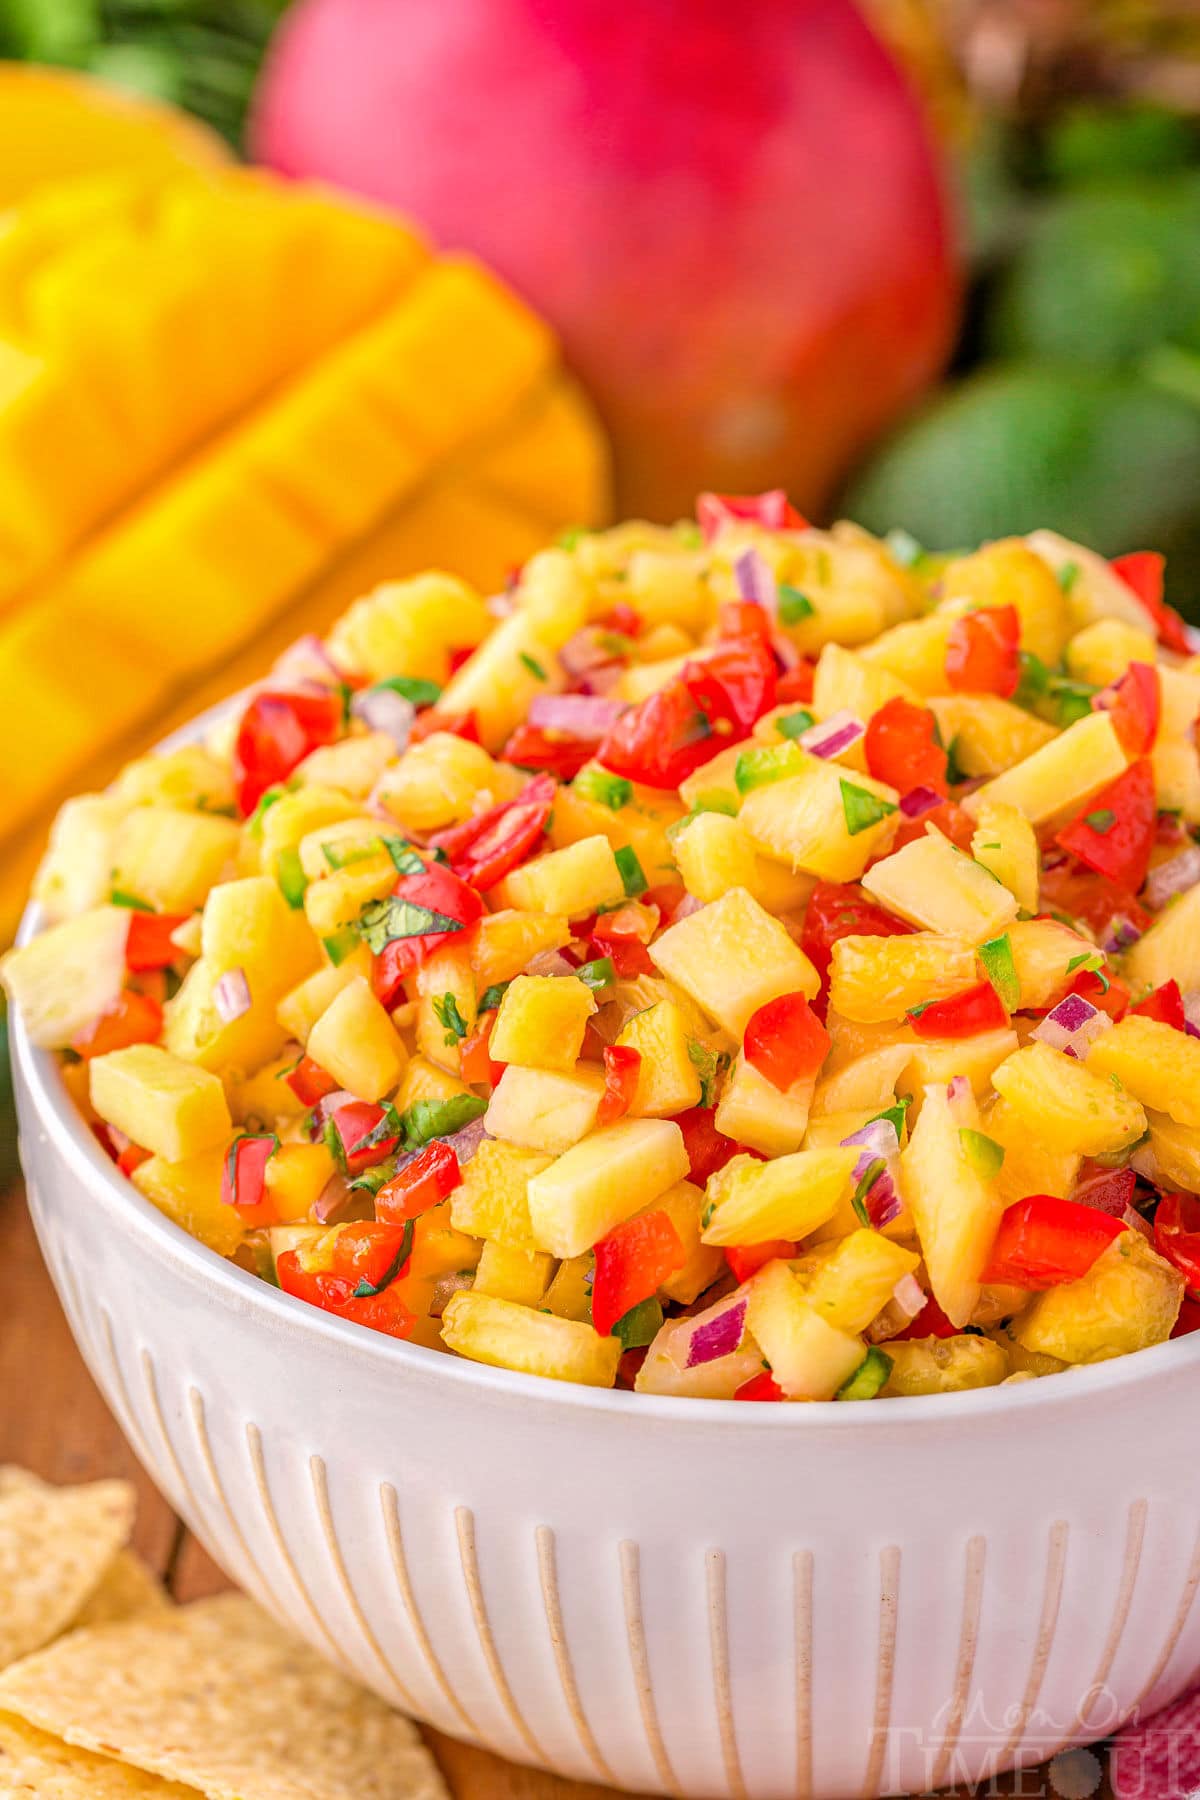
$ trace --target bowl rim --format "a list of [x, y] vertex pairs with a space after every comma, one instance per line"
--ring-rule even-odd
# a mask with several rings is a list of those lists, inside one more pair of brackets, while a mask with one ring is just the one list
[[[1156, 1379], [1167, 1368], [1200, 1364], [1200, 1332], [1094, 1364], [1072, 1365], [1060, 1378], [855, 1404], [821, 1400], [773, 1407], [680, 1395], [655, 1395], [585, 1386], [476, 1362], [406, 1342], [338, 1318], [280, 1290], [212, 1250], [158, 1210], [115, 1168], [69, 1095], [53, 1052], [32, 1046], [17, 1007], [10, 1010], [13, 1069], [54, 1149], [94, 1191], [117, 1222], [131, 1224], [156, 1252], [217, 1283], [236, 1305], [264, 1308], [283, 1328], [306, 1329], [335, 1347], [386, 1367], [403, 1368], [515, 1400], [655, 1422], [738, 1425], [739, 1429], [848, 1431], [940, 1420], [953, 1425], [973, 1416], [983, 1418], [1107, 1396], [1126, 1386]], [[153, 746], [160, 753], [194, 742], [251, 690], [243, 688], [197, 716]], [[32, 899], [24, 911], [15, 942], [23, 945], [42, 929], [42, 908]]]

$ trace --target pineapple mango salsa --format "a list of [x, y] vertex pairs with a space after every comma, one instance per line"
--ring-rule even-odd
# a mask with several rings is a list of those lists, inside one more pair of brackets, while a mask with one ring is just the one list
[[438, 572], [384, 586], [356, 603], [323, 640], [305, 637], [199, 741], [132, 763], [111, 787], [64, 806], [35, 886], [44, 929], [0, 964], [31, 1041], [60, 1053], [64, 1082], [106, 1151], [147, 1200], [223, 1257], [334, 1316], [458, 1357], [566, 1382], [744, 1402], [860, 1401], [1024, 1382], [1156, 1344], [1200, 1325], [1200, 658], [1162, 596], [1162, 559], [1142, 552], [1111, 563], [1048, 532], [935, 558], [904, 536], [811, 527], [778, 495], [700, 498], [696, 523], [573, 533], [535, 556], [492, 598]]

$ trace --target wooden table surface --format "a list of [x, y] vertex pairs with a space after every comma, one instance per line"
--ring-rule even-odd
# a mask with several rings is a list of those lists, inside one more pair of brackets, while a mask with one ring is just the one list
[[[0, 1461], [24, 1465], [47, 1479], [64, 1484], [115, 1475], [133, 1481], [140, 1499], [134, 1544], [180, 1602], [215, 1592], [230, 1584], [144, 1474], [81, 1361], [42, 1261], [19, 1186], [0, 1195]], [[427, 1729], [426, 1737], [457, 1800], [605, 1800], [613, 1791], [519, 1768]], [[1058, 1791], [1045, 1771], [1027, 1771], [987, 1785], [987, 1795], [1021, 1795], [1023, 1800], [1074, 1800]], [[1107, 1780], [1089, 1800], [1110, 1800]]]

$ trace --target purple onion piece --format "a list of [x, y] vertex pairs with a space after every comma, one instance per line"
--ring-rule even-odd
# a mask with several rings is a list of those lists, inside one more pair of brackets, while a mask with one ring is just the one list
[[563, 731], [575, 737], [600, 743], [624, 709], [622, 701], [597, 695], [573, 694], [554, 695], [538, 694], [532, 701], [529, 711], [529, 722], [538, 729]]
[[965, 1100], [971, 1095], [971, 1086], [967, 1077], [960, 1075], [955, 1075], [948, 1084], [948, 1099], [951, 1104]]
[[1191, 845], [1177, 855], [1158, 865], [1149, 873], [1144, 890], [1146, 902], [1153, 909], [1160, 909], [1171, 899], [1195, 886], [1200, 880], [1200, 845]]
[[398, 752], [403, 752], [407, 747], [417, 711], [412, 702], [390, 689], [381, 687], [356, 693], [351, 700], [351, 710], [354, 716], [370, 729], [384, 734], [392, 740]]
[[861, 721], [843, 709], [824, 722], [812, 727], [801, 735], [798, 741], [802, 749], [809, 754], [828, 760], [842, 753], [860, 739], [865, 734], [865, 728]]
[[858, 1129], [841, 1142], [842, 1147], [864, 1146], [871, 1158], [887, 1160], [899, 1153], [899, 1140], [894, 1122], [889, 1119], [875, 1119]]
[[690, 1339], [685, 1367], [690, 1368], [735, 1353], [740, 1346], [744, 1335], [747, 1301], [741, 1300], [718, 1315], [705, 1321], [694, 1330]]
[[906, 818], [915, 818], [941, 804], [943, 797], [934, 790], [926, 786], [918, 786], [902, 796], [899, 803], [901, 811]]
[[1069, 994], [1053, 1008], [1047, 1016], [1057, 1025], [1069, 1032], [1076, 1032], [1097, 1016], [1098, 1009], [1081, 996], [1074, 994]]
[[212, 991], [213, 1002], [217, 1012], [224, 1023], [232, 1023], [249, 1011], [252, 1004], [252, 995], [244, 970], [239, 967], [228, 971], [217, 980]]
[[881, 1229], [899, 1217], [903, 1209], [903, 1204], [891, 1174], [885, 1171], [872, 1185], [865, 1198], [866, 1211], [872, 1225], [875, 1229]]
[[306, 634], [281, 651], [272, 668], [272, 679], [295, 683], [311, 682], [325, 689], [342, 681], [344, 676], [330, 656], [322, 639], [315, 634]]
[[460, 1167], [467, 1165], [476, 1154], [480, 1146], [489, 1136], [486, 1126], [484, 1116], [480, 1116], [443, 1140], [455, 1153]]
[[320, 1224], [336, 1224], [358, 1199], [358, 1195], [350, 1192], [345, 1178], [339, 1173], [335, 1173], [326, 1184], [313, 1207], [313, 1219]]
[[740, 553], [734, 560], [733, 571], [740, 598], [744, 601], [761, 606], [773, 614], [777, 606], [777, 590], [775, 578], [768, 564], [757, 549], [750, 547]]

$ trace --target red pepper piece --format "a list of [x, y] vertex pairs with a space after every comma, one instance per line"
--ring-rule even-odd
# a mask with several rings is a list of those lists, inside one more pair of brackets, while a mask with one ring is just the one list
[[770, 1370], [765, 1370], [758, 1375], [750, 1379], [735, 1391], [733, 1397], [734, 1401], [755, 1402], [782, 1402], [784, 1398], [783, 1390], [778, 1386]]
[[116, 1163], [119, 1171], [127, 1176], [131, 1175], [135, 1169], [150, 1158], [151, 1152], [138, 1145], [130, 1143], [121, 1150], [116, 1159]]
[[622, 979], [632, 979], [640, 975], [657, 975], [657, 969], [649, 956], [645, 946], [637, 937], [629, 936], [602, 937], [598, 932], [593, 935], [589, 950], [589, 959], [609, 958], [613, 963], [615, 974]]
[[965, 1038], [1006, 1026], [1009, 1018], [1002, 1003], [991, 982], [983, 982], [943, 1000], [936, 1000], [909, 1012], [907, 1018], [917, 1036], [924, 1039]]
[[817, 969], [823, 981], [827, 978], [834, 943], [849, 935], [886, 936], [911, 934], [916, 928], [871, 901], [859, 885], [819, 881], [810, 897], [805, 915], [800, 947]]
[[420, 742], [432, 735], [442, 733], [458, 736], [469, 742], [477, 743], [481, 742], [476, 716], [473, 710], [458, 712], [439, 712], [436, 707], [430, 707], [421, 711], [414, 720], [409, 735], [409, 744]]
[[1172, 1339], [1182, 1337], [1200, 1329], [1200, 1301], [1194, 1300], [1185, 1292], [1178, 1317], [1170, 1335]]
[[776, 704], [777, 668], [768, 644], [762, 638], [745, 637], [725, 644], [704, 659], [685, 664], [681, 678], [725, 742], [732, 742], [748, 736], [756, 722]]
[[1117, 977], [1106, 973], [1103, 980], [1097, 971], [1081, 969], [1076, 975], [1068, 991], [1079, 995], [1115, 1021], [1123, 1017], [1128, 1010], [1131, 993], [1129, 987]]
[[1132, 591], [1150, 615], [1152, 626], [1164, 647], [1183, 655], [1191, 654], [1193, 647], [1183, 619], [1163, 598], [1165, 557], [1159, 552], [1142, 551], [1129, 553], [1113, 559], [1110, 564], [1111, 569]]
[[947, 800], [913, 818], [903, 820], [893, 840], [888, 855], [925, 834], [927, 826], [931, 824], [961, 850], [970, 853], [976, 822], [965, 809], [953, 800]]
[[592, 1315], [594, 1328], [602, 1337], [611, 1334], [614, 1325], [634, 1307], [652, 1296], [669, 1277], [685, 1265], [686, 1252], [671, 1219], [660, 1210], [633, 1217], [600, 1240], [595, 1247], [595, 1272], [592, 1294]]
[[356, 1175], [393, 1155], [399, 1147], [399, 1135], [393, 1130], [380, 1131], [389, 1115], [382, 1106], [362, 1101], [350, 1101], [334, 1109], [330, 1117], [343, 1151], [347, 1173]]
[[266, 1166], [279, 1146], [278, 1138], [271, 1133], [243, 1134], [234, 1140], [225, 1157], [222, 1170], [221, 1199], [223, 1203], [237, 1208], [240, 1220], [248, 1227], [262, 1227], [277, 1223], [277, 1211], [266, 1192], [265, 1183]]
[[721, 749], [748, 736], [755, 722], [776, 703], [775, 660], [764, 642], [744, 638], [725, 645], [703, 661], [688, 661], [678, 678], [619, 716], [595, 754], [606, 769], [657, 789], [674, 788]]
[[955, 620], [948, 637], [945, 664], [946, 675], [951, 687], [959, 691], [996, 694], [1010, 699], [1020, 682], [1020, 619], [1014, 606], [978, 609]]
[[397, 1264], [402, 1251], [407, 1251], [404, 1262], [411, 1253], [412, 1233], [406, 1230], [403, 1222], [364, 1221], [348, 1225], [339, 1230], [332, 1251], [332, 1274], [350, 1283], [352, 1288], [361, 1285], [379, 1289], [399, 1276], [404, 1264]]
[[804, 530], [809, 522], [790, 504], [783, 489], [778, 489], [751, 496], [727, 495], [706, 492], [699, 495], [696, 504], [696, 516], [708, 544], [724, 523], [742, 520], [758, 524], [769, 530]]
[[1120, 777], [1096, 795], [1057, 836], [1057, 843], [1084, 864], [1119, 887], [1136, 893], [1144, 883], [1155, 842], [1157, 807], [1154, 776], [1151, 762], [1144, 758], [1130, 765]]
[[[1112, 690], [1108, 711], [1120, 743], [1130, 756], [1144, 756], [1152, 749], [1159, 728], [1161, 705], [1161, 683], [1157, 667], [1134, 660]], [[1093, 696], [1093, 709], [1101, 698]]]
[[549, 731], [524, 722], [516, 728], [507, 741], [502, 752], [503, 760], [523, 769], [541, 771], [562, 781], [570, 781], [597, 753], [599, 741], [559, 730]]
[[338, 740], [344, 728], [344, 705], [340, 692], [289, 692], [265, 690], [253, 696], [241, 718], [233, 751], [233, 773], [238, 804], [243, 816], [250, 814], [266, 789], [284, 781], [312, 750]]
[[1090, 1159], [1082, 1165], [1073, 1190], [1072, 1199], [1116, 1218], [1122, 1218], [1126, 1210], [1132, 1203], [1137, 1183], [1136, 1173], [1130, 1168], [1111, 1169], [1096, 1161]]
[[1162, 1195], [1154, 1219], [1154, 1238], [1156, 1250], [1184, 1276], [1189, 1290], [1200, 1297], [1200, 1199], [1191, 1194], [1174, 1192]]
[[131, 972], [140, 973], [166, 968], [183, 954], [171, 941], [171, 934], [186, 922], [188, 915], [151, 913], [131, 910], [125, 953], [126, 966]]
[[484, 908], [479, 893], [449, 869], [434, 864], [420, 874], [401, 876], [392, 889], [393, 896], [455, 922], [456, 929], [432, 931], [391, 939], [373, 959], [372, 982], [374, 992], [386, 1009], [391, 1010], [402, 998], [402, 984], [406, 976], [446, 943], [468, 941], [465, 935], [481, 918]]
[[140, 1043], [155, 1043], [161, 1038], [163, 1023], [162, 1006], [151, 996], [127, 989], [120, 994], [95, 1021], [72, 1039], [71, 1048], [81, 1057], [86, 1060]]
[[931, 1292], [922, 1309], [901, 1332], [894, 1334], [897, 1341], [925, 1338], [931, 1336], [946, 1338], [958, 1335], [960, 1330], [949, 1320]]
[[1047, 1195], [1032, 1195], [1015, 1203], [1004, 1212], [982, 1280], [988, 1284], [1010, 1284], [1039, 1291], [1082, 1278], [1110, 1243], [1127, 1229], [1123, 1221], [1082, 1203]]
[[344, 1277], [330, 1273], [310, 1273], [299, 1269], [297, 1252], [287, 1250], [276, 1259], [276, 1271], [281, 1287], [285, 1292], [340, 1317], [399, 1338], [409, 1337], [416, 1321], [403, 1299], [397, 1282], [392, 1282], [377, 1295], [355, 1297], [352, 1283]]
[[478, 1017], [474, 1030], [463, 1040], [460, 1049], [460, 1064], [462, 1080], [471, 1085], [483, 1085], [494, 1087], [501, 1078], [505, 1065], [491, 1058], [489, 1044], [497, 1016], [496, 1009], [491, 1009]]
[[696, 1107], [676, 1115], [674, 1121], [682, 1132], [690, 1166], [690, 1179], [699, 1186], [705, 1186], [709, 1177], [727, 1163], [745, 1147], [718, 1131], [714, 1125], [715, 1109]]
[[868, 721], [864, 742], [864, 750], [869, 774], [904, 793], [923, 785], [945, 796], [948, 791], [948, 755], [937, 740], [937, 724], [933, 711], [897, 695], [879, 708]]
[[338, 1090], [339, 1083], [310, 1057], [304, 1054], [295, 1067], [286, 1076], [287, 1084], [303, 1105], [310, 1107], [315, 1105], [322, 1099]]
[[1041, 881], [1041, 893], [1044, 904], [1087, 925], [1098, 938], [1103, 940], [1114, 926], [1114, 921], [1127, 920], [1137, 933], [1144, 932], [1153, 922], [1153, 916], [1128, 890], [1120, 888], [1073, 861], [1055, 869], [1044, 869]]
[[798, 1247], [796, 1243], [786, 1240], [770, 1240], [755, 1245], [734, 1247], [726, 1246], [724, 1252], [726, 1260], [739, 1285], [743, 1283], [768, 1262], [778, 1259], [788, 1259], [796, 1256]]
[[643, 631], [643, 618], [632, 606], [625, 602], [616, 602], [598, 621], [607, 631], [636, 639]]
[[461, 1184], [461, 1171], [454, 1148], [441, 1140], [427, 1146], [379, 1189], [375, 1197], [376, 1219], [390, 1223], [400, 1223], [417, 1217], [442, 1201]]
[[736, 600], [722, 603], [718, 609], [717, 636], [719, 640], [726, 641], [750, 637], [760, 639], [769, 645], [772, 627], [772, 621], [765, 608], [751, 601]]
[[754, 1013], [745, 1027], [743, 1045], [746, 1060], [781, 1092], [786, 1092], [795, 1082], [815, 1076], [829, 1053], [832, 1040], [803, 993], [791, 993], [767, 1002]]
[[549, 820], [557, 789], [550, 775], [540, 775], [528, 785], [515, 800], [495, 806], [457, 826], [442, 831], [429, 840], [431, 848], [440, 848], [449, 858], [452, 872], [481, 893], [489, 890], [530, 855], [542, 839]]
[[605, 1086], [596, 1117], [596, 1123], [601, 1126], [614, 1122], [628, 1112], [636, 1091], [642, 1060], [640, 1052], [629, 1046], [612, 1045], [604, 1047], [603, 1056]]
[[780, 675], [777, 683], [776, 704], [805, 703], [812, 702], [816, 664], [810, 659], [803, 659], [796, 667]]
[[1176, 979], [1171, 979], [1158, 987], [1130, 1009], [1134, 1014], [1165, 1023], [1180, 1031], [1186, 1031], [1187, 1021], [1181, 991]]

